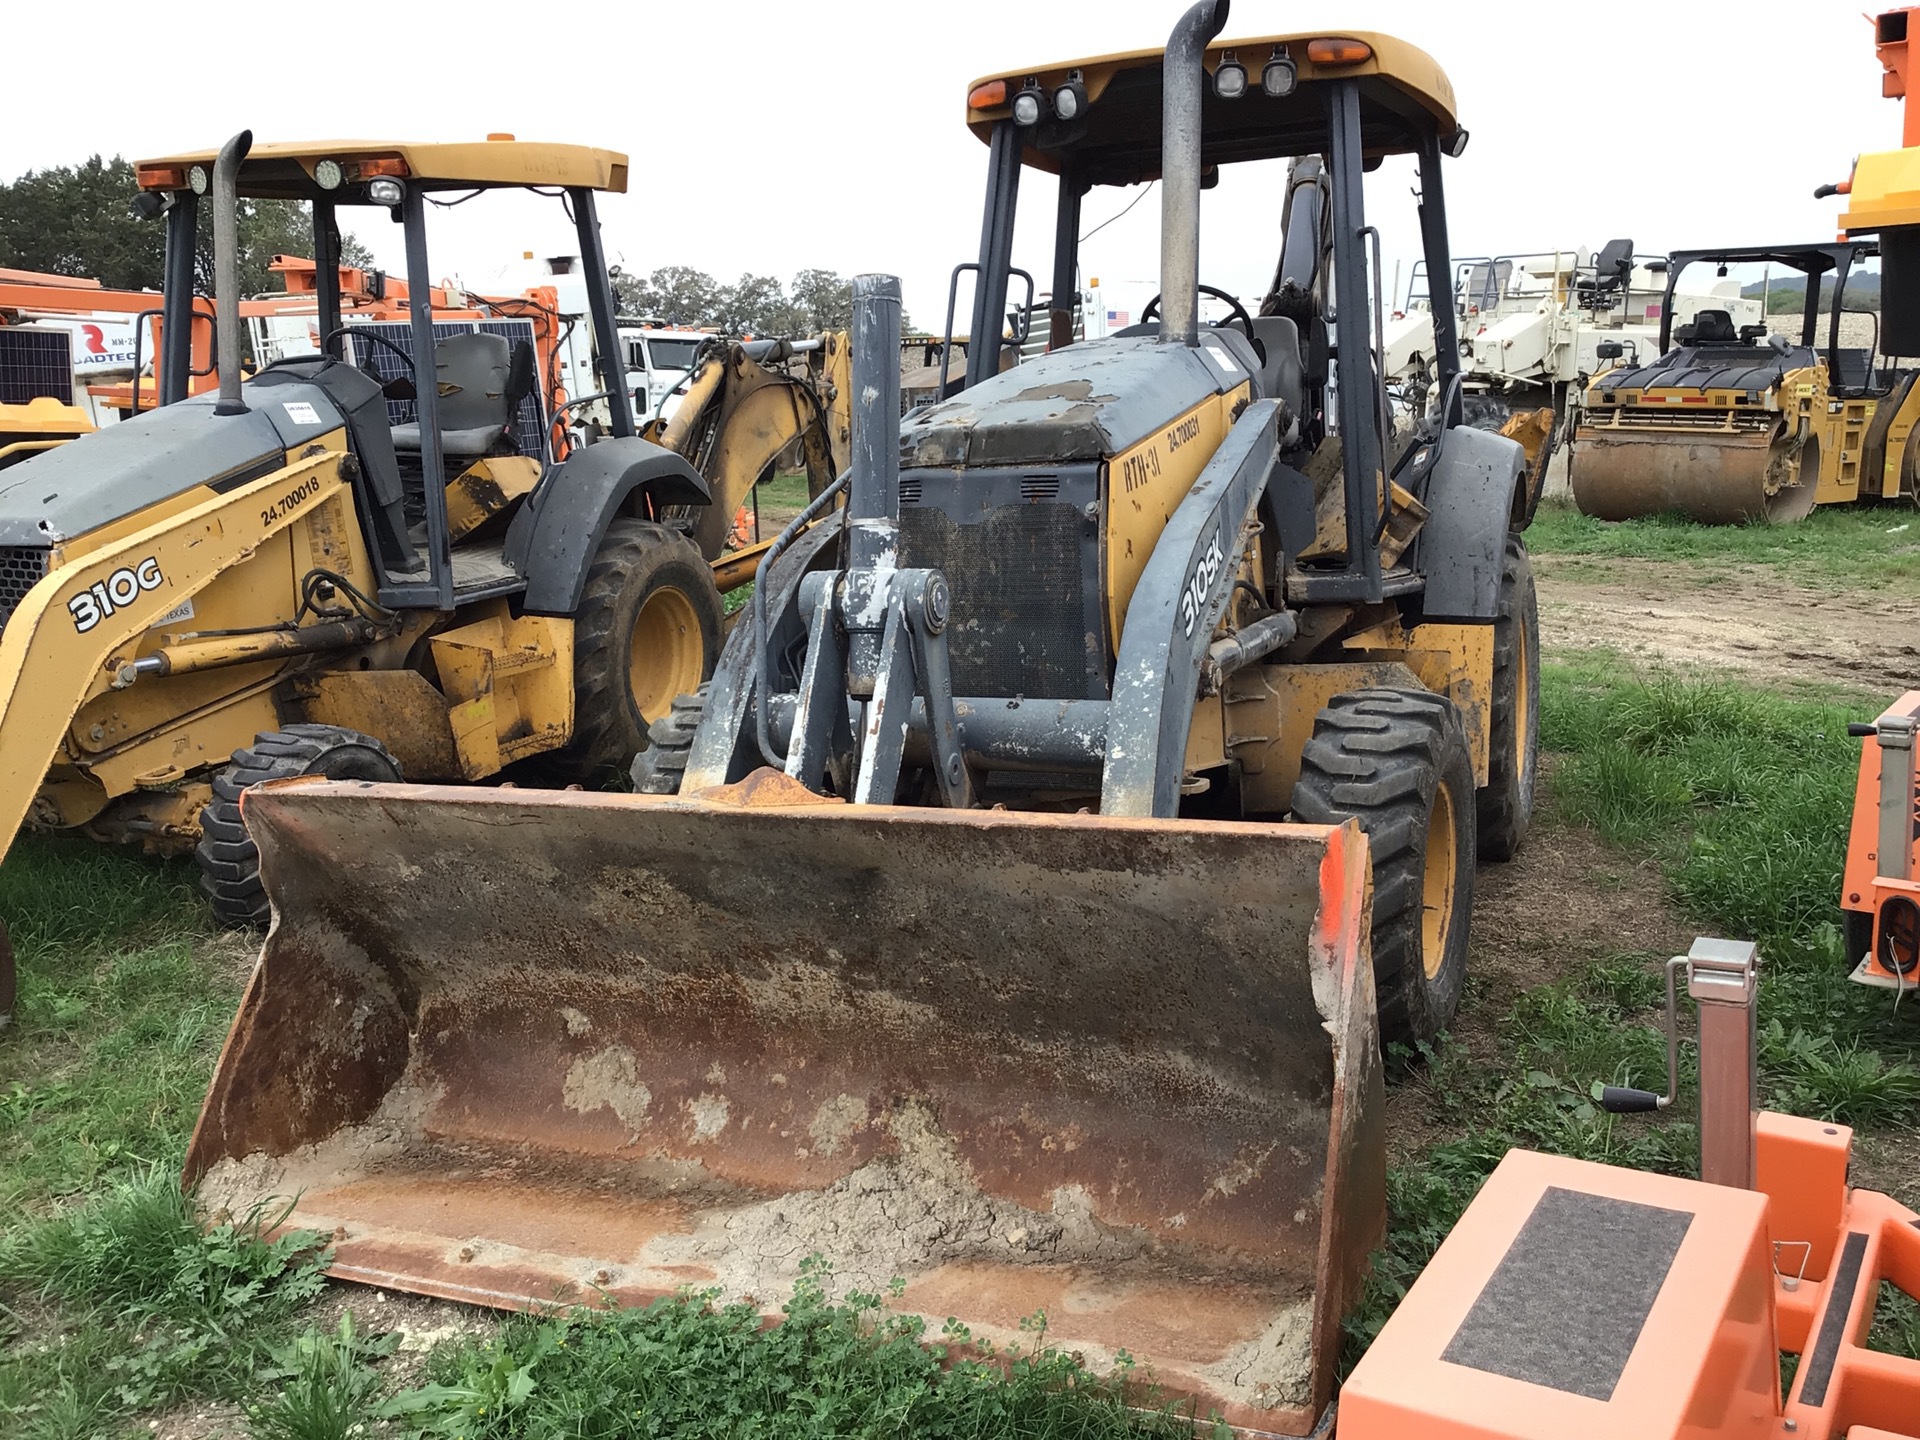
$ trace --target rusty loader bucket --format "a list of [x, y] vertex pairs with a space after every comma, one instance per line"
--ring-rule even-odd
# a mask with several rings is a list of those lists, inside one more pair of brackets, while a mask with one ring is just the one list
[[818, 1251], [845, 1285], [906, 1284], [893, 1306], [1017, 1346], [1022, 1317], [1045, 1310], [1049, 1340], [1100, 1365], [1125, 1348], [1168, 1390], [1243, 1427], [1304, 1434], [1325, 1408], [1345, 1312], [1385, 1221], [1381, 1077], [1368, 953], [1368, 858], [1359, 830], [845, 805], [767, 772], [695, 798], [298, 782], [251, 791], [245, 805], [276, 916], [202, 1113], [186, 1169], [213, 1210], [273, 1195], [297, 1199], [287, 1223], [333, 1232], [336, 1277], [499, 1307], [604, 1297], [623, 1303], [709, 1286], [778, 1312], [802, 1260]]

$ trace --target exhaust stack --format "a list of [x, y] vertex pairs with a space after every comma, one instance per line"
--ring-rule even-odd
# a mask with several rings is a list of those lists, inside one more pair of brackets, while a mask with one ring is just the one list
[[219, 395], [215, 415], [242, 415], [248, 410], [241, 396], [241, 334], [238, 287], [237, 177], [239, 168], [251, 149], [252, 135], [249, 129], [229, 138], [218, 154], [212, 178], [216, 322], [219, 380]]
[[1198, 345], [1198, 254], [1201, 183], [1201, 137], [1205, 47], [1225, 28], [1230, 0], [1200, 0], [1182, 16], [1166, 42], [1163, 66], [1161, 342]]

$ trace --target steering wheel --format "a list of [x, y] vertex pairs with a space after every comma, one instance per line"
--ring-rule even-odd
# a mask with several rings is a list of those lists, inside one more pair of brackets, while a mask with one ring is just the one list
[[329, 354], [333, 342], [343, 336], [351, 335], [356, 338], [369, 341], [384, 347], [400, 358], [407, 369], [408, 377], [414, 388], [416, 400], [418, 393], [418, 372], [416, 360], [409, 352], [387, 337], [370, 331], [364, 327], [353, 327], [343, 326], [332, 331], [322, 338], [320, 348], [322, 354]]
[[[1229, 321], [1239, 321], [1262, 366], [1267, 363], [1265, 347], [1255, 334], [1252, 318], [1238, 299], [1224, 291], [1201, 283], [1197, 288], [1199, 293], [1219, 300], [1230, 307]], [[1156, 294], [1141, 313], [1141, 323], [1147, 323], [1158, 315], [1162, 295]]]

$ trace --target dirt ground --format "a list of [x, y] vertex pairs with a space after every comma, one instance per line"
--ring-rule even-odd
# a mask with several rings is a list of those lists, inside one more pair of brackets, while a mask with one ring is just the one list
[[1777, 569], [1750, 565], [1709, 573], [1682, 563], [1638, 559], [1540, 555], [1533, 560], [1539, 590], [1542, 643], [1549, 655], [1588, 648], [1610, 648], [1636, 659], [1778, 684], [1782, 678], [1880, 693], [1904, 691], [1920, 666], [1920, 597], [1897, 592], [1828, 593], [1784, 584]]

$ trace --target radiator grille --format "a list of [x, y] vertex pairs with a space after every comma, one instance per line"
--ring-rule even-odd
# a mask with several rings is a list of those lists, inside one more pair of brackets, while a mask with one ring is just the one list
[[1087, 634], [1085, 524], [1078, 507], [1057, 502], [989, 507], [980, 523], [961, 525], [933, 506], [901, 508], [903, 565], [942, 570], [953, 591], [953, 619], [947, 633], [956, 695], [1072, 700], [1105, 693], [1104, 658], [1098, 637]]
[[47, 573], [49, 554], [46, 548], [0, 546], [0, 633], [4, 630], [14, 611], [28, 593]]

